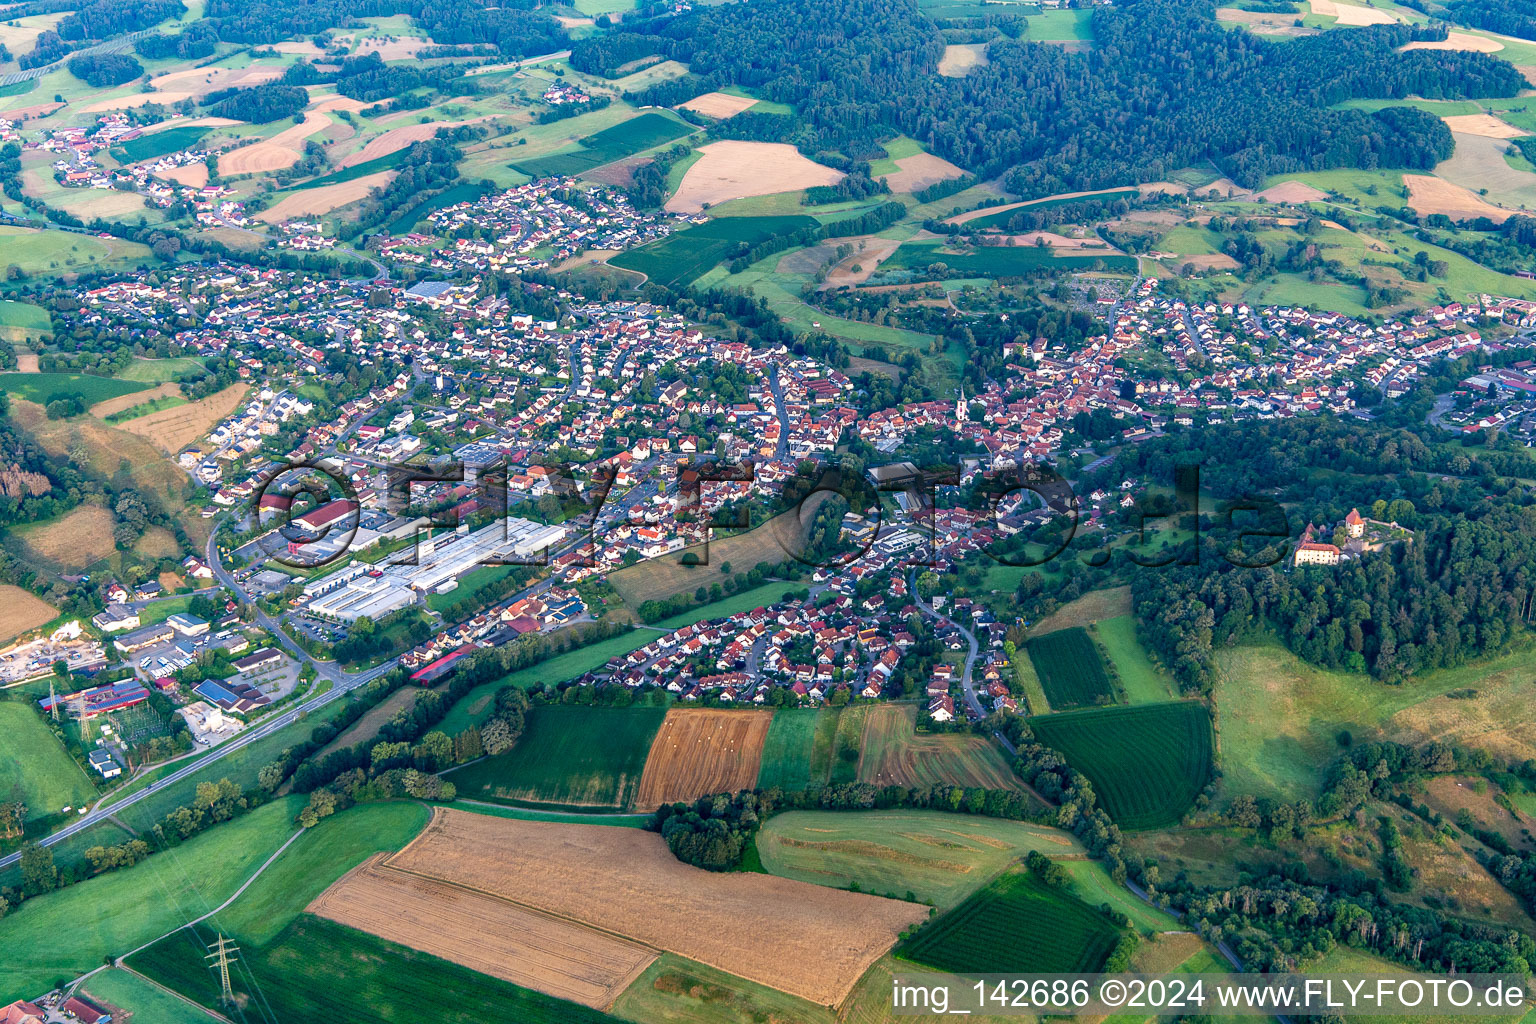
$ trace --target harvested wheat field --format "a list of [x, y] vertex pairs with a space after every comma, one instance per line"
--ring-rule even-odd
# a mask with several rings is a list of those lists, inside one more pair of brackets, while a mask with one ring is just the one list
[[720, 141], [700, 147], [701, 158], [688, 169], [676, 193], [664, 206], [669, 212], [693, 213], [703, 210], [706, 204], [712, 205], [733, 199], [795, 191], [815, 186], [834, 185], [844, 177], [842, 172], [811, 161], [789, 144], [745, 141]]
[[700, 796], [751, 789], [757, 780], [764, 742], [773, 716], [772, 710], [670, 709], [654, 739], [647, 758], [635, 801], [636, 810], [650, 810], [664, 803], [695, 800]]
[[1512, 216], [1511, 212], [1489, 204], [1467, 188], [1452, 184], [1434, 176], [1406, 174], [1402, 177], [1410, 193], [1408, 204], [1414, 211], [1423, 215], [1441, 213], [1455, 220], [1472, 220], [1483, 217], [1500, 224]]
[[429, 826], [403, 850], [388, 859], [389, 866], [464, 885], [706, 963], [721, 970], [828, 1006], [842, 1001], [866, 969], [892, 945], [904, 928], [926, 919], [926, 907], [754, 873], [713, 873], [677, 861], [659, 835], [642, 830], [508, 819], [438, 808]]
[[165, 171], [157, 172], [155, 176], [186, 186], [200, 188], [207, 184], [209, 175], [206, 162], [199, 162], [170, 169]]
[[1364, 26], [1380, 24], [1396, 24], [1398, 19], [1387, 13], [1372, 8], [1343, 3], [1337, 3], [1332, 0], [1310, 0], [1312, 12], [1319, 15], [1338, 18], [1338, 25], [1349, 26]]
[[691, 110], [709, 117], [723, 120], [734, 116], [751, 107], [758, 101], [753, 97], [737, 96], [721, 92], [708, 92], [679, 105], [680, 108]]
[[397, 152], [417, 142], [432, 138], [438, 130], [489, 119], [489, 116], [464, 121], [436, 121], [425, 124], [414, 124], [388, 130], [372, 139], [360, 150], [342, 159], [337, 165], [338, 169], [344, 169]]
[[56, 102], [51, 102], [8, 109], [0, 112], [0, 117], [15, 122], [45, 118], [63, 107], [64, 103]]
[[51, 621], [58, 615], [57, 610], [53, 607], [23, 588], [8, 584], [0, 584], [0, 642], [4, 642]]
[[1523, 136], [1527, 133], [1489, 114], [1447, 116], [1440, 118], [1454, 133], [1458, 133], [1498, 139], [1510, 139]]
[[276, 52], [286, 54], [294, 54], [307, 57], [316, 57], [322, 55], [324, 51], [311, 41], [287, 41], [269, 45]]
[[657, 957], [655, 951], [583, 925], [533, 911], [507, 900], [466, 887], [387, 867], [382, 853], [364, 862], [316, 898], [307, 908], [308, 912], [519, 985], [605, 1011]]
[[391, 170], [378, 172], [345, 182], [303, 190], [288, 196], [257, 215], [257, 219], [270, 223], [277, 223], [296, 218], [326, 214], [341, 207], [365, 198], [371, 190], [385, 186], [397, 173]]
[[356, 113], [371, 105], [349, 97], [334, 95], [321, 97], [313, 101], [309, 109], [321, 113], [332, 111], [344, 111]]
[[1400, 51], [1407, 51], [1419, 49], [1432, 50], [1449, 50], [1493, 53], [1505, 49], [1503, 44], [1491, 38], [1455, 31], [1448, 31], [1446, 40], [1436, 41], [1415, 41], [1400, 47]]
[[1222, 7], [1215, 11], [1217, 20], [1228, 23], [1245, 25], [1250, 31], [1260, 34], [1293, 37], [1318, 34], [1318, 30], [1297, 25], [1298, 14], [1275, 14], [1247, 11], [1238, 8]]
[[897, 172], [882, 176], [893, 193], [912, 193], [942, 181], [963, 177], [965, 172], [957, 166], [933, 154], [922, 153], [896, 160]]
[[1259, 201], [1297, 205], [1327, 199], [1327, 193], [1303, 182], [1295, 181], [1286, 181], [1270, 187], [1247, 198]]
[[937, 67], [938, 74], [945, 77], [966, 77], [974, 68], [986, 65], [988, 61], [986, 43], [972, 43], [947, 45]]
[[92, 415], [103, 419], [113, 414], [162, 397], [179, 397], [182, 393], [179, 385], [173, 382], [165, 382], [150, 390], [137, 391], [107, 399], [90, 406], [89, 410]]
[[96, 113], [135, 108], [151, 104], [175, 104], [183, 100], [195, 98], [195, 94], [189, 91], [158, 91], [152, 92], [137, 93], [113, 99], [109, 98], [92, 103], [82, 108], [85, 113]]
[[165, 452], [172, 454], [202, 438], [220, 421], [229, 415], [240, 404], [248, 389], [248, 384], [235, 384], [196, 402], [177, 406], [125, 421], [120, 425], [122, 429], [145, 438]]
[[218, 158], [220, 175], [265, 172], [288, 168], [299, 161], [304, 140], [326, 129], [330, 124], [330, 119], [321, 113], [307, 112], [300, 124], [293, 125], [269, 139], [229, 151]]
[[143, 127], [138, 133], [139, 137], [151, 135], [174, 128], [201, 126], [216, 127], [224, 127], [242, 125], [246, 123], [235, 119], [211, 116], [207, 117], [189, 118], [179, 117]]
[[112, 554], [115, 549], [114, 534], [115, 519], [109, 510], [97, 505], [81, 505], [60, 518], [36, 527], [30, 527], [19, 531], [28, 554], [46, 562], [68, 567], [82, 568]]
[[270, 65], [255, 65], [239, 69], [211, 68], [194, 68], [172, 72], [153, 78], [150, 83], [151, 88], [163, 95], [151, 98], [161, 102], [173, 102], [168, 98], [172, 93], [180, 97], [199, 97], [218, 90], [236, 87], [249, 87], [274, 81], [283, 75], [285, 67]]

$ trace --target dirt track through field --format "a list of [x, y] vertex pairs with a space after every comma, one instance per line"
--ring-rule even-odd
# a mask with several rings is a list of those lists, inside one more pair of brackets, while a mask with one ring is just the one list
[[650, 810], [664, 803], [693, 800], [705, 795], [736, 792], [754, 787], [759, 773], [762, 751], [774, 712], [766, 710], [676, 709], [670, 710], [653, 740], [634, 804], [637, 810]]
[[841, 1002], [870, 964], [892, 946], [903, 928], [926, 919], [925, 907], [756, 873], [710, 873], [676, 860], [659, 834], [634, 829], [503, 819], [439, 807], [427, 829], [386, 863], [392, 867], [460, 884], [697, 960], [747, 979], [829, 1006]]
[[509, 982], [604, 1011], [657, 958], [654, 950], [573, 922], [533, 911], [507, 900], [465, 887], [390, 868], [379, 853], [342, 878], [311, 903], [306, 911]]

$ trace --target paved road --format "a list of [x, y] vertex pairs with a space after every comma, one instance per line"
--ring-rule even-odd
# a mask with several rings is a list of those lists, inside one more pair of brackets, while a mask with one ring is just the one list
[[917, 589], [916, 580], [918, 573], [916, 566], [909, 571], [909, 587], [913, 600], [926, 615], [953, 626], [960, 631], [967, 641], [969, 648], [964, 665], [961, 683], [965, 702], [976, 719], [984, 718], [986, 714], [975, 691], [973, 676], [973, 666], [979, 654], [979, 643], [972, 632], [953, 619], [939, 612], [920, 596]]
[[775, 364], [770, 364], [768, 378], [769, 386], [775, 408], [775, 413], [780, 423], [780, 432], [774, 458], [781, 461], [787, 457], [787, 439], [789, 435], [789, 425], [783, 399], [783, 391], [778, 379], [779, 367]]

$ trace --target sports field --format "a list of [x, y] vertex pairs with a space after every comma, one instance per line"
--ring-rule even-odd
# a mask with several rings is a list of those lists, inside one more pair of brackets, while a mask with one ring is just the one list
[[945, 971], [975, 973], [1091, 973], [1100, 969], [1118, 941], [1119, 930], [1098, 910], [1057, 889], [1046, 886], [1018, 868], [1002, 876], [950, 912], [932, 922], [898, 947], [898, 957]]
[[550, 155], [511, 163], [512, 169], [535, 178], [554, 176], [574, 176], [602, 165], [631, 156], [690, 134], [697, 129], [674, 117], [652, 111], [597, 132], [583, 139], [575, 148]]
[[[430, 1019], [447, 1024], [478, 1024], [495, 1019], [528, 1024], [595, 1024], [608, 1019], [595, 1010], [549, 997], [315, 916], [303, 915], [287, 926], [274, 942], [257, 947], [243, 946], [231, 978], [236, 1000], [235, 1018], [259, 1019], [263, 1011], [277, 1020], [324, 1020], [338, 1024], [415, 1024], [423, 1019], [423, 1007], [431, 1007]], [[129, 959], [129, 966], [209, 1008], [219, 1007], [219, 977], [207, 969], [205, 957], [216, 932], [201, 926], [195, 930], [181, 930]]]
[[1176, 700], [1168, 703], [1086, 710], [1030, 718], [1030, 724], [1040, 742], [1062, 753], [1069, 764], [1089, 779], [1104, 810], [1124, 829], [1148, 829], [1176, 825], [1211, 779], [1213, 738], [1209, 711], [1202, 703]]
[[19, 800], [27, 804], [29, 819], [57, 814], [67, 806], [78, 807], [95, 799], [97, 790], [85, 772], [68, 754], [33, 708], [19, 700], [0, 701], [0, 737], [4, 737], [6, 753], [0, 757], [0, 802], [8, 803]]
[[1030, 639], [1026, 644], [1028, 655], [1052, 708], [1063, 709], [1083, 707], [1113, 702], [1113, 692], [1096, 645], [1086, 631], [1080, 627], [1072, 627]]
[[769, 818], [756, 838], [763, 867], [773, 874], [841, 889], [857, 882], [863, 891], [904, 897], [910, 890], [918, 899], [931, 899], [941, 908], [954, 907], [1008, 865], [1033, 849], [1051, 856], [1082, 855], [1082, 847], [1070, 833], [1029, 823], [935, 811], [893, 810], [885, 811], [790, 811]]
[[0, 373], [0, 391], [43, 405], [63, 396], [80, 395], [88, 407], [101, 401], [149, 389], [149, 384], [117, 378], [72, 373], [51, 372], [47, 373]]
[[720, 263], [735, 257], [739, 252], [775, 237], [817, 227], [819, 222], [808, 215], [741, 217], [722, 217], [677, 232], [665, 238], [626, 252], [610, 260], [611, 265], [645, 274], [652, 281], [670, 287], [686, 285]]
[[446, 777], [457, 786], [461, 797], [563, 809], [603, 809], [626, 810], [632, 808], [651, 744], [666, 712], [660, 707], [613, 708], [553, 705], [536, 707], [528, 711], [525, 730], [511, 751], [486, 758], [450, 772]]

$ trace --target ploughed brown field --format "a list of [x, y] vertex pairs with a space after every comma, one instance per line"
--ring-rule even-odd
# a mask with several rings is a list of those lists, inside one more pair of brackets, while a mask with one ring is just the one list
[[670, 709], [652, 743], [636, 798], [635, 808], [645, 810], [676, 801], [692, 801], [701, 796], [753, 788], [759, 773], [762, 751], [773, 715], [772, 710]]
[[315, 899], [306, 911], [536, 991], [604, 1010], [657, 958], [655, 951], [577, 923], [546, 915], [477, 890], [387, 867], [382, 853], [364, 862]]
[[747, 979], [829, 1006], [841, 1002], [869, 966], [893, 945], [903, 928], [926, 919], [926, 907], [754, 873], [712, 873], [677, 861], [658, 834], [634, 829], [507, 819], [439, 808], [424, 833], [385, 862], [391, 867], [455, 883], [690, 958]]

